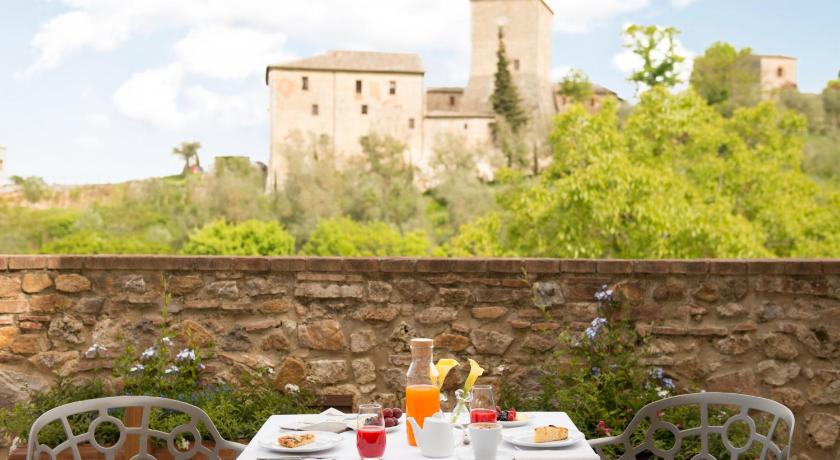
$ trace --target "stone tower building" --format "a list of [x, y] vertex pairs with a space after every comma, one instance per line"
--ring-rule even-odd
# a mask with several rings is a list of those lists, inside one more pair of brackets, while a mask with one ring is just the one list
[[462, 104], [463, 110], [481, 113], [491, 113], [492, 109], [489, 99], [494, 90], [494, 82], [497, 64], [498, 36], [499, 27], [504, 31], [504, 40], [513, 78], [527, 111], [533, 119], [535, 115], [550, 116], [556, 112], [552, 95], [551, 68], [551, 33], [554, 13], [544, 0], [471, 0], [471, 39], [472, 43], [469, 81], [465, 89]]

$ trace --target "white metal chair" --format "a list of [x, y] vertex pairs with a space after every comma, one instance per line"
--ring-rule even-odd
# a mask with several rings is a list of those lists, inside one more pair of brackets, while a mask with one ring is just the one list
[[[690, 460], [718, 460], [710, 452], [710, 435], [719, 435], [724, 447], [733, 459], [740, 458], [740, 454], [748, 451], [757, 442], [761, 444], [760, 460], [767, 459], [768, 452], [775, 459], [786, 460], [790, 458], [792, 440], [794, 428], [794, 415], [790, 409], [780, 403], [760, 397], [728, 393], [705, 392], [675, 396], [651, 403], [643, 407], [634, 417], [624, 432], [617, 436], [595, 439], [588, 441], [603, 460], [611, 458], [605, 452], [606, 446], [617, 446], [623, 451], [619, 460], [635, 460], [639, 454], [647, 453], [666, 460], [673, 460], [680, 449], [685, 438], [694, 436], [699, 437], [700, 445], [699, 452]], [[682, 429], [662, 419], [663, 411], [680, 406], [699, 406], [700, 416], [700, 426]], [[711, 425], [709, 410], [710, 406], [739, 407], [739, 411], [730, 417], [721, 425]], [[744, 446], [734, 446], [730, 438], [732, 423], [740, 422], [749, 426], [749, 438]], [[654, 442], [654, 433], [662, 430], [672, 433], [675, 441], [673, 446], [667, 450], [659, 449]], [[756, 423], [751, 414], [756, 412], [763, 413], [773, 417], [767, 433], [758, 433]], [[780, 421], [784, 422], [787, 428], [787, 442], [782, 448], [772, 439]], [[644, 433], [644, 441], [634, 446], [631, 437], [647, 419], [651, 423]]]
[[[207, 414], [197, 407], [180, 401], [165, 398], [142, 396], [118, 396], [74, 402], [54, 408], [41, 415], [33, 424], [28, 435], [27, 460], [38, 460], [42, 454], [48, 454], [51, 460], [56, 460], [56, 454], [70, 448], [74, 460], [81, 460], [79, 445], [88, 443], [108, 460], [114, 460], [115, 455], [124, 447], [128, 436], [135, 435], [139, 440], [139, 452], [127, 460], [148, 460], [156, 458], [148, 451], [149, 441], [153, 438], [165, 441], [168, 451], [175, 460], [182, 460], [191, 458], [200, 453], [210, 459], [219, 460], [221, 450], [232, 450], [239, 453], [246, 447], [241, 444], [223, 439]], [[180, 412], [189, 416], [190, 420], [167, 433], [149, 428], [150, 414], [153, 408]], [[56, 421], [60, 422], [67, 437], [65, 441], [53, 448], [38, 442], [38, 434], [47, 425]], [[119, 431], [119, 437], [116, 443], [110, 446], [101, 446], [94, 437], [98, 426], [106, 422], [115, 425]], [[142, 416], [137, 427], [128, 427], [118, 418], [111, 415], [109, 409], [136, 408], [142, 409]], [[68, 417], [85, 413], [97, 413], [96, 417], [91, 420], [87, 432], [73, 434]], [[176, 448], [175, 442], [178, 437], [189, 433], [194, 441], [188, 451], [182, 451]], [[202, 445], [198, 427], [201, 423], [211, 435], [215, 443], [212, 449]]]

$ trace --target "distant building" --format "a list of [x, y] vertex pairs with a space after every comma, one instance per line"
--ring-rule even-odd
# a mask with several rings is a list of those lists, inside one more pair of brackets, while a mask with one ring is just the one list
[[[470, 0], [472, 21], [470, 75], [466, 87], [431, 88], [426, 90], [424, 86], [425, 71], [420, 57], [415, 54], [348, 51], [336, 51], [287, 63], [268, 65], [265, 81], [269, 88], [271, 137], [270, 156], [266, 181], [268, 190], [281, 189], [287, 169], [282, 150], [284, 145], [295, 132], [301, 134], [306, 141], [325, 142], [339, 157], [360, 152], [359, 138], [372, 133], [392, 136], [406, 143], [408, 159], [425, 172], [438, 140], [444, 135], [461, 137], [465, 143], [493, 146], [492, 125], [495, 119], [490, 100], [494, 87], [497, 68], [498, 34], [502, 28], [511, 72], [526, 111], [533, 122], [541, 124], [566, 108], [567, 102], [557, 95], [551, 79], [551, 36], [553, 12], [545, 0]], [[589, 106], [591, 110], [598, 110], [603, 98], [615, 93], [598, 86]]]
[[[613, 98], [620, 101], [622, 100], [615, 92], [597, 84], [592, 84], [592, 94], [587, 100], [582, 101], [582, 105], [592, 114], [600, 110], [605, 98]], [[555, 88], [554, 94], [555, 102], [558, 112], [562, 113], [566, 111], [576, 103], [574, 99], [562, 93], [558, 84]]]
[[768, 98], [780, 90], [789, 88], [794, 89], [798, 88], [797, 62], [797, 58], [777, 55], [751, 55], [753, 70], [763, 98]]

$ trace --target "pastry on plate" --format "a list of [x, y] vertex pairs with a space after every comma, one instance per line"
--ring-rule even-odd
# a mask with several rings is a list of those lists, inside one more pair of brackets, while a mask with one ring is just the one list
[[559, 427], [552, 425], [537, 427], [534, 432], [534, 443], [542, 443], [567, 440], [568, 436], [568, 429], [564, 427]]
[[316, 437], [314, 434], [307, 433], [305, 434], [292, 434], [280, 436], [278, 440], [279, 445], [286, 448], [295, 448], [314, 442]]

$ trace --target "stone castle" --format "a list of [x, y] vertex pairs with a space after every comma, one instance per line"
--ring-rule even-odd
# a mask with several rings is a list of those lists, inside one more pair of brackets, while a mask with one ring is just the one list
[[[443, 136], [459, 136], [466, 144], [492, 147], [491, 125], [495, 118], [490, 102], [496, 72], [499, 28], [503, 30], [511, 72], [525, 108], [531, 120], [547, 120], [571, 106], [573, 101], [562, 94], [551, 78], [551, 32], [554, 13], [545, 0], [471, 0], [471, 48], [469, 81], [465, 87], [425, 88], [422, 58], [416, 54], [351, 51], [330, 51], [325, 54], [266, 67], [266, 80], [270, 96], [271, 142], [267, 181], [268, 191], [281, 189], [287, 168], [283, 153], [284, 145], [298, 133], [305, 141], [323, 143], [340, 157], [360, 152], [359, 138], [372, 133], [398, 138], [406, 144], [408, 159], [423, 171], [427, 171], [437, 141]], [[780, 88], [796, 87], [796, 59], [787, 57], [756, 55], [753, 60], [757, 83], [764, 98]], [[615, 93], [598, 85], [593, 85], [593, 96], [584, 104], [589, 111], [598, 111], [605, 97], [618, 97]]]
[[[409, 160], [422, 169], [428, 165], [437, 139], [445, 135], [461, 136], [466, 143], [490, 145], [492, 141], [491, 126], [494, 116], [489, 100], [494, 88], [499, 27], [503, 29], [512, 74], [525, 107], [532, 119], [550, 117], [565, 107], [568, 101], [556, 92], [556, 85], [551, 80], [551, 32], [554, 12], [544, 0], [471, 0], [471, 49], [469, 82], [465, 88], [425, 88], [423, 62], [418, 54], [347, 51], [336, 51], [291, 62], [267, 66], [266, 81], [270, 92], [271, 148], [267, 184], [269, 191], [281, 188], [286, 168], [282, 152], [283, 146], [296, 131], [306, 139], [326, 142], [333, 151], [340, 155], [357, 153], [360, 149], [359, 137], [373, 133], [392, 136], [406, 142]], [[597, 86], [589, 107], [597, 109], [602, 98], [615, 94]]]

